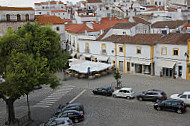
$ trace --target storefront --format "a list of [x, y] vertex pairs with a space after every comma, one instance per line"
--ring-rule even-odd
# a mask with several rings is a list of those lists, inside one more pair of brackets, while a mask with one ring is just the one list
[[162, 76], [169, 77], [173, 77], [175, 73], [175, 66], [176, 62], [170, 61], [160, 61], [158, 64], [158, 66], [162, 67], [161, 68], [160, 75]]
[[132, 59], [131, 62], [131, 66], [134, 67], [134, 72], [137, 73], [146, 74], [150, 74], [151, 72], [151, 70], [150, 61], [140, 60], [136, 59]]

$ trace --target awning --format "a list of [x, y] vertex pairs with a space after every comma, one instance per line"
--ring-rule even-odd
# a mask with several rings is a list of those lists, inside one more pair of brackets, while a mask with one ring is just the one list
[[92, 54], [86, 53], [81, 54], [85, 57], [90, 58], [91, 58]]
[[98, 61], [108, 61], [109, 57], [107, 56], [100, 55], [102, 56], [99, 55], [97, 55], [93, 57], [96, 57]]
[[160, 61], [158, 64], [158, 66], [168, 68], [173, 68], [176, 63], [177, 62], [169, 61]]
[[132, 59], [131, 62], [131, 63], [140, 64], [146, 65], [150, 65], [151, 62], [149, 61], [140, 60], [136, 59]]

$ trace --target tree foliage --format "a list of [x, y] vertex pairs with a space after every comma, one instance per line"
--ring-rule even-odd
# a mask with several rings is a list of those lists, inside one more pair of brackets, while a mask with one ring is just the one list
[[57, 79], [54, 74], [57, 70], [65, 68], [68, 62], [67, 60], [68, 56], [64, 54], [59, 41], [59, 35], [48, 27], [41, 27], [36, 23], [33, 24], [27, 23], [22, 28], [15, 32], [10, 30], [0, 39], [0, 73], [6, 81], [0, 84], [0, 98], [3, 98], [8, 106], [8, 109], [13, 109], [13, 110], [9, 110], [11, 114], [8, 121], [11, 122], [14, 120], [14, 109], [10, 107], [12, 103], [12, 107], [14, 102], [23, 95], [28, 95], [32, 91], [33, 91], [35, 86], [39, 86], [43, 84], [50, 84], [51, 87], [54, 88], [59, 84]]
[[113, 75], [117, 82], [117, 87], [119, 87], [119, 82], [120, 84], [119, 79], [121, 78], [121, 74], [117, 68], [114, 68], [114, 72]]

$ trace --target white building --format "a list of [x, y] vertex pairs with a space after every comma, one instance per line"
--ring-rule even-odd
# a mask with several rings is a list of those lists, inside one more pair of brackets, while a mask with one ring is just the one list
[[30, 22], [34, 23], [34, 13], [35, 13], [33, 8], [29, 7], [10, 7], [0, 6], [0, 36], [2, 36], [7, 33], [7, 28], [12, 28], [10, 29], [16, 30], [22, 27], [25, 23]]
[[46, 2], [34, 3], [35, 7], [34, 5], [35, 11], [35, 15], [45, 15], [50, 14], [51, 16], [51, 10], [66, 10], [67, 4], [65, 4], [61, 1], [48, 1]]

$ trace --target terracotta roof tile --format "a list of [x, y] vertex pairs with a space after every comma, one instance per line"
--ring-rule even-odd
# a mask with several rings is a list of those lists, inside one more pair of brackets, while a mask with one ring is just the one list
[[87, 3], [102, 3], [102, 1], [100, 0], [87, 0]]
[[117, 20], [113, 21], [108, 21], [100, 24], [95, 22], [91, 22], [93, 23], [93, 28], [95, 29], [91, 29], [87, 26], [85, 25], [87, 24], [76, 24], [68, 25], [66, 26], [66, 30], [73, 33], [84, 33], [85, 31], [86, 30], [90, 32], [99, 31], [102, 29], [103, 30], [104, 30], [111, 27], [116, 24], [120, 22], [129, 22], [126, 20]]
[[111, 28], [108, 28], [104, 30], [104, 33], [97, 38], [96, 41], [101, 41], [102, 39], [107, 33]]
[[0, 11], [33, 11], [35, 10], [31, 7], [10, 7], [4, 6], [0, 6]]
[[187, 24], [188, 21], [180, 20], [176, 20], [178, 21], [160, 21], [155, 23], [150, 26], [153, 28], [165, 28], [167, 25], [169, 29], [175, 29], [180, 26]]
[[68, 12], [65, 10], [51, 10], [51, 12], [55, 13], [60, 12]]
[[138, 24], [139, 23], [126, 22], [128, 23], [124, 22], [125, 23], [121, 22], [123, 23], [118, 23], [111, 28], [116, 29], [129, 29]]
[[63, 24], [64, 22], [64, 20], [59, 17], [52, 15], [35, 15], [35, 19], [37, 20], [38, 24], [44, 25], [47, 24]]
[[190, 38], [190, 33], [170, 33], [166, 35], [160, 39], [156, 42], [155, 43], [167, 44], [182, 45], [187, 45], [187, 40], [189, 40]]

